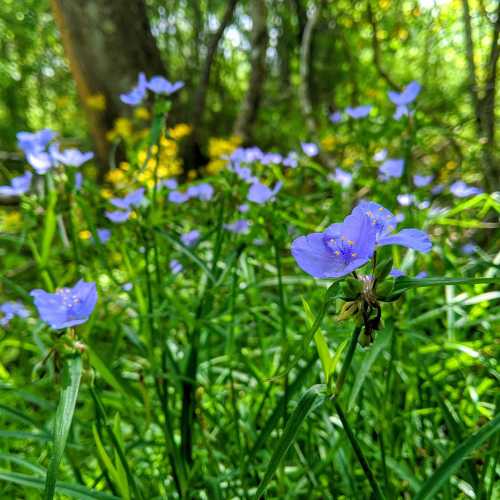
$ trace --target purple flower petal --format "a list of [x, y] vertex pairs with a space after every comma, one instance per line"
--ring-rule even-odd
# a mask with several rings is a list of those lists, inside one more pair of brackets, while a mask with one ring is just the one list
[[314, 143], [301, 143], [301, 147], [305, 155], [309, 157], [314, 157], [318, 155], [319, 153], [319, 147]]
[[111, 221], [115, 223], [122, 223], [126, 221], [129, 217], [131, 213], [130, 211], [116, 211], [112, 212], [106, 211], [105, 216]]
[[63, 288], [53, 293], [49, 293], [43, 290], [34, 290], [29, 294], [34, 297], [34, 302], [37, 309], [42, 320], [55, 329], [60, 329], [75, 326], [86, 322], [94, 309], [97, 301], [96, 283], [80, 281], [72, 288]]
[[432, 248], [432, 244], [429, 239], [429, 236], [423, 231], [412, 228], [408, 229], [402, 229], [399, 233], [383, 236], [378, 241], [378, 246], [393, 245], [393, 244], [403, 246], [425, 253], [429, 252]]
[[415, 186], [418, 187], [424, 187], [430, 184], [434, 178], [434, 176], [433, 175], [423, 176], [417, 174], [413, 176], [413, 181]]
[[361, 105], [363, 106], [353, 107], [347, 107], [345, 110], [348, 116], [354, 119], [360, 119], [365, 117], [368, 116], [373, 106], [369, 105]]

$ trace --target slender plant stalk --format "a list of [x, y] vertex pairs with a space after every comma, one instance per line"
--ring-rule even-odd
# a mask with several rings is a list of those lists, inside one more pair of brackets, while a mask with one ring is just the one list
[[358, 341], [358, 339], [362, 329], [362, 325], [357, 325], [354, 330], [348, 350], [337, 381], [335, 391], [337, 396], [339, 394], [345, 382], [348, 370], [351, 364]]
[[364, 472], [372, 488], [375, 499], [384, 500], [385, 497], [378, 485], [357, 441], [348, 423], [344, 413], [337, 400], [337, 395], [333, 399], [333, 403], [341, 421], [344, 429], [353, 449]]

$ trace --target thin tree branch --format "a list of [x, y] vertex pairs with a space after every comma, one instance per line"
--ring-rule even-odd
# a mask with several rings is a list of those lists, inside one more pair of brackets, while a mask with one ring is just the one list
[[377, 33], [378, 31], [377, 23], [371, 6], [371, 2], [372, 1], [368, 0], [367, 5], [367, 11], [368, 19], [372, 29], [371, 32], [371, 38], [373, 57], [374, 64], [378, 71], [380, 75], [393, 90], [399, 91], [401, 89], [390, 76], [384, 68], [382, 64], [381, 57], [381, 53], [380, 46]]

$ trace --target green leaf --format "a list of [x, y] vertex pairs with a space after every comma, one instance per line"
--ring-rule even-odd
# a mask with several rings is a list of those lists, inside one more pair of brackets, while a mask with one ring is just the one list
[[386, 348], [391, 338], [393, 330], [392, 327], [388, 327], [378, 335], [372, 347], [364, 358], [360, 368], [357, 372], [354, 384], [351, 391], [347, 411], [349, 412], [353, 409], [355, 401], [368, 374], [371, 368], [381, 351]]
[[471, 436], [450, 455], [441, 465], [429, 479], [425, 482], [420, 490], [414, 498], [414, 500], [421, 500], [435, 498], [436, 493], [440, 490], [451, 476], [460, 466], [470, 453], [481, 446], [484, 442], [500, 430], [500, 414], [497, 417], [484, 426], [477, 432]]
[[326, 386], [322, 384], [313, 386], [304, 393], [298, 403], [293, 413], [286, 424], [285, 428], [272, 456], [264, 476], [257, 490], [256, 497], [261, 496], [273, 476], [281, 461], [296, 438], [300, 427], [302, 423], [310, 413], [320, 406], [326, 400]]
[[456, 284], [477, 284], [500, 283], [500, 277], [488, 278], [484, 277], [482, 278], [458, 278], [436, 277], [432, 277], [430, 278], [424, 278], [420, 279], [410, 278], [398, 278], [395, 283], [394, 289], [394, 293], [398, 293], [410, 288], [451, 285]]
[[57, 471], [64, 452], [76, 404], [80, 382], [82, 369], [82, 362], [79, 354], [71, 357], [67, 358], [63, 371], [62, 382], [63, 386], [58, 407], [57, 407], [54, 425], [54, 444], [46, 478], [44, 497], [47, 500], [52, 500], [55, 491]]
[[[71, 484], [58, 482], [56, 487], [57, 492], [62, 495], [63, 494], [69, 497], [81, 500], [121, 500], [117, 497], [112, 495], [91, 490], [81, 485]], [[44, 480], [36, 477], [24, 474], [0, 470], [0, 480], [1, 480], [40, 490], [44, 489]]]
[[[331, 373], [330, 368], [332, 360], [329, 350], [328, 346], [320, 329], [314, 334], [314, 338], [321, 363], [325, 377], [325, 381], [327, 384]], [[309, 305], [306, 300], [302, 296], [302, 302], [303, 306], [306, 316], [308, 326], [310, 329], [314, 322], [314, 317]]]

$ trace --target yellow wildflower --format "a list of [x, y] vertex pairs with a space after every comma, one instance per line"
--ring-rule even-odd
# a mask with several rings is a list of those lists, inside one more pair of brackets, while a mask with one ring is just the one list
[[169, 129], [169, 135], [172, 139], [177, 140], [179, 140], [187, 136], [192, 133], [192, 129], [191, 125], [185, 123], [181, 123], [179, 124], [178, 124], [174, 127]]
[[83, 230], [79, 232], [79, 237], [83, 240], [89, 240], [92, 236], [91, 232], [88, 230]]
[[134, 116], [138, 119], [142, 120], [146, 120], [150, 119], [150, 114], [149, 110], [145, 107], [141, 106], [142, 107], [137, 107], [134, 111]]
[[100, 93], [97, 93], [86, 98], [86, 103], [88, 107], [97, 111], [104, 111], [106, 108], [106, 99], [104, 95]]

